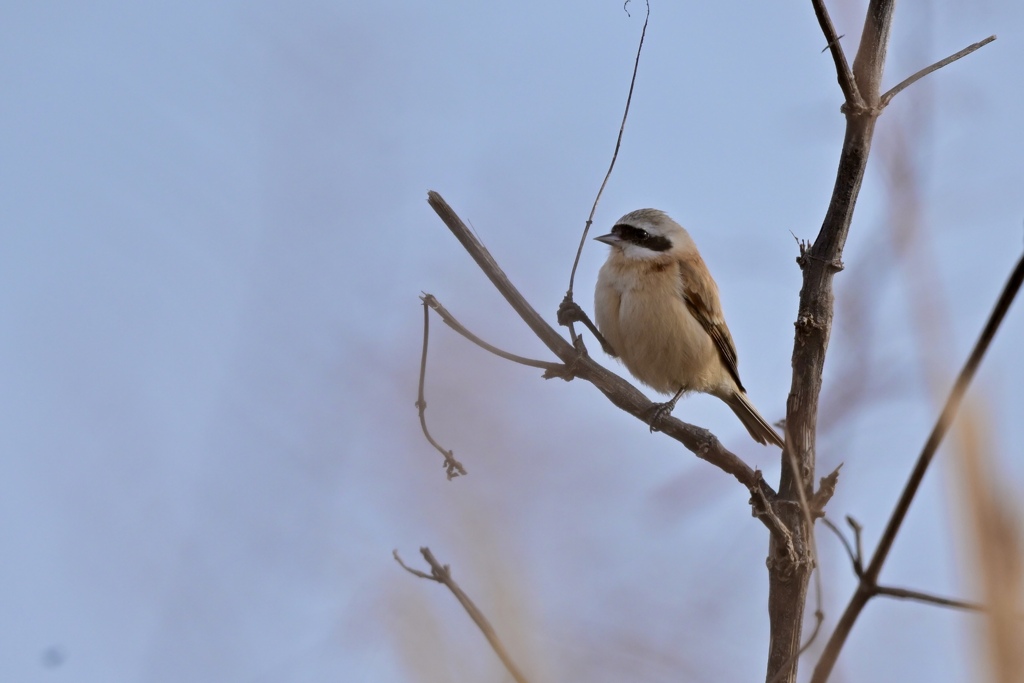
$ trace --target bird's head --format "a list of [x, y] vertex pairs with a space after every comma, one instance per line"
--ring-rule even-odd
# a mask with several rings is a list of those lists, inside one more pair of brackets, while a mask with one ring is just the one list
[[640, 209], [626, 214], [616, 222], [610, 233], [594, 238], [609, 245], [626, 259], [647, 260], [663, 260], [676, 257], [682, 253], [695, 248], [694, 244], [686, 230], [662, 211], [654, 209]]

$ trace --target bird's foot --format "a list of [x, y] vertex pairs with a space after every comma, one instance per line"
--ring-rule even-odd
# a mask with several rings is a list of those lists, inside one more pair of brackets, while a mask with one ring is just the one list
[[651, 433], [657, 431], [661, 422], [670, 416], [676, 403], [676, 398], [667, 402], [653, 404], [649, 410], [648, 423]]
[[684, 392], [685, 388], [680, 388], [673, 396], [670, 400], [664, 403], [654, 403], [649, 410], [650, 417], [648, 423], [652, 434], [657, 429], [662, 421], [670, 416], [676, 403]]

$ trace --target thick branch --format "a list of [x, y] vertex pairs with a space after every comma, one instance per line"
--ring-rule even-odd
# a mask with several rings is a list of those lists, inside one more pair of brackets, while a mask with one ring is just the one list
[[881, 84], [892, 25], [892, 19], [896, 0], [871, 0], [868, 7], [859, 47], [853, 65], [853, 73], [860, 93], [868, 107], [875, 108], [879, 104]]
[[[815, 469], [817, 417], [822, 375], [833, 319], [833, 277], [842, 267], [842, 255], [865, 172], [875, 125], [884, 62], [891, 26], [893, 0], [870, 0], [858, 52], [852, 68], [856, 90], [863, 102], [844, 105], [847, 126], [832, 197], [823, 224], [812, 246], [802, 252], [798, 260], [803, 271], [792, 362], [793, 376], [786, 417], [787, 436], [779, 487], [780, 502], [793, 503], [779, 506], [780, 514], [798, 544], [802, 559], [790, 564], [774, 536], [769, 547], [769, 612], [771, 635], [766, 680], [795, 681], [808, 582], [813, 569], [809, 539], [812, 532], [796, 503], [812, 484]], [[821, 21], [823, 6], [814, 5], [831, 47], [835, 42], [835, 33]], [[843, 79], [842, 65], [837, 63], [841, 83]]]

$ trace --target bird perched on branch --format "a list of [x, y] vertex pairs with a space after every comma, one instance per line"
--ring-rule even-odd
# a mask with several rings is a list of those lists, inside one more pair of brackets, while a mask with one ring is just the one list
[[651, 421], [652, 430], [659, 420], [670, 414], [681, 394], [692, 391], [710, 394], [720, 398], [734, 411], [756, 442], [783, 446], [783, 440], [748, 399], [739, 377], [734, 343], [723, 316], [716, 284], [688, 232], [665, 213], [654, 209], [641, 209], [624, 215], [608, 234], [594, 238], [612, 247], [607, 260], [599, 272], [595, 294], [596, 325], [604, 337], [606, 351], [614, 352], [638, 380], [661, 393], [674, 394], [668, 402], [658, 406]]

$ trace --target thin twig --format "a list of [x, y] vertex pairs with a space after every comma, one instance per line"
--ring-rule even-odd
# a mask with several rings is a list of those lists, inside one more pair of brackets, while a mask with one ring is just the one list
[[939, 417], [922, 450], [894, 509], [860, 584], [843, 613], [823, 651], [812, 678], [812, 683], [825, 683], [852, 628], [863, 608], [874, 594], [880, 572], [927, 470], [952, 422], [962, 400], [985, 354], [1024, 281], [1024, 255], [1017, 263], [970, 355], [959, 375]]
[[917, 72], [883, 94], [879, 103], [880, 107], [885, 107], [899, 93], [917, 81], [937, 70], [968, 55], [986, 45], [996, 40], [996, 36], [992, 35], [981, 41], [977, 42], [942, 60]]
[[880, 595], [887, 596], [899, 599], [908, 599], [930, 604], [966, 610], [983, 612], [987, 609], [980, 604], [941, 597], [918, 591], [894, 587], [876, 586], [874, 592], [875, 595]]
[[862, 534], [863, 528], [861, 524], [856, 521], [857, 520], [850, 515], [846, 515], [845, 520], [850, 527], [854, 534], [856, 554], [860, 561], [863, 568], [863, 558], [864, 556], [862, 542]]
[[[650, 15], [650, 9], [649, 0], [646, 2], [646, 14], [636, 55], [626, 103], [611, 162], [594, 201], [584, 229], [571, 271], [570, 279], [567, 296], [571, 301], [574, 287], [574, 280], [584, 245], [588, 235], [600, 198], [614, 168], [620, 148], [630, 108], [638, 71], [639, 63]], [[571, 338], [575, 344], [577, 335], [573, 326], [569, 325]]]
[[859, 92], [851, 70], [840, 42], [841, 37], [837, 34], [823, 0], [812, 0], [812, 4], [821, 29], [827, 41], [826, 49], [830, 51], [834, 61], [838, 80], [848, 107], [855, 109], [863, 106], [863, 101]]
[[424, 328], [418, 392], [418, 398], [416, 404], [423, 433], [430, 444], [443, 455], [447, 478], [450, 480], [460, 475], [465, 475], [466, 471], [462, 464], [454, 458], [453, 451], [444, 449], [430, 434], [426, 423], [425, 412], [427, 405], [425, 398], [425, 380], [429, 334], [429, 308], [425, 299], [423, 303], [424, 313]]
[[543, 369], [549, 372], [558, 373], [563, 372], [565, 368], [564, 364], [530, 359], [504, 351], [482, 340], [462, 325], [432, 294], [424, 293], [421, 299], [425, 305], [437, 312], [448, 326], [470, 341], [493, 354], [510, 361], [527, 366]]
[[[976, 611], [985, 611], [984, 606], [974, 603], [941, 597], [919, 591], [894, 587], [874, 585], [868, 583], [867, 588], [872, 595], [881, 595], [901, 599], [908, 599], [936, 605]], [[863, 568], [859, 550], [855, 550], [841, 530], [827, 518], [822, 518], [823, 522], [840, 540], [847, 553], [857, 577], [863, 582], [868, 581]], [[858, 538], [857, 544], [859, 548], [859, 525], [853, 522]], [[852, 517], [847, 519], [852, 521]]]
[[491, 625], [484, 615], [452, 578], [449, 566], [440, 564], [433, 555], [428, 547], [421, 547], [420, 552], [431, 567], [431, 574], [410, 568], [403, 562], [398, 554], [397, 550], [393, 551], [393, 558], [407, 571], [418, 577], [442, 583], [452, 592], [483, 634], [505, 667], [517, 683], [528, 683], [528, 680], [513, 661]]
[[844, 547], [856, 574], [860, 579], [863, 575], [863, 569], [861, 559], [840, 529], [830, 520], [826, 517], [822, 517], [822, 521], [839, 539]]

